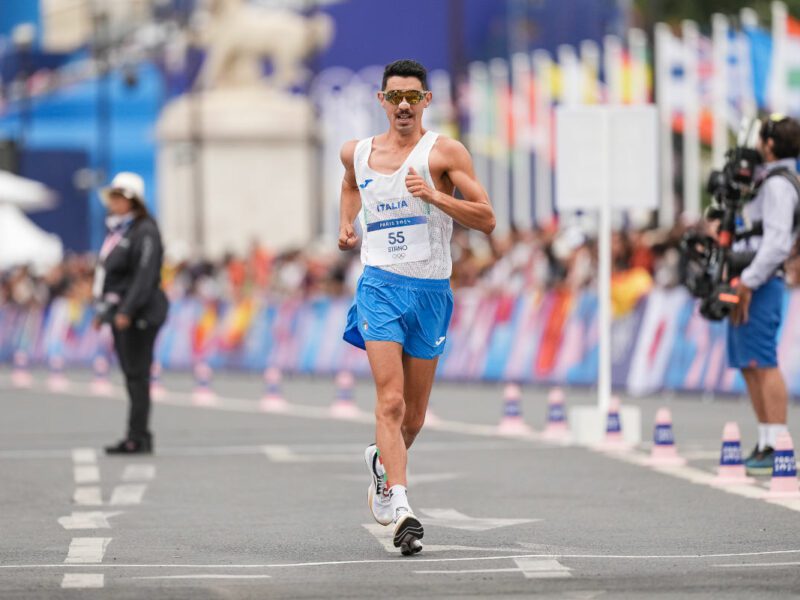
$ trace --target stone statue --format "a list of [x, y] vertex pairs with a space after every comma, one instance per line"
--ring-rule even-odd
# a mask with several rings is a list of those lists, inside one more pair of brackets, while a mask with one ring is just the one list
[[[280, 89], [287, 89], [304, 79], [302, 62], [306, 57], [327, 47], [333, 38], [333, 21], [327, 14], [321, 13], [308, 17], [293, 11], [281, 9], [270, 9], [248, 4], [243, 0], [211, 0], [211, 19], [200, 35], [202, 44], [207, 47], [207, 55], [197, 83], [201, 89], [218, 89], [247, 87], [268, 84]], [[264, 78], [262, 65], [265, 58], [272, 63], [272, 74], [270, 78]]]
[[[307, 97], [292, 92], [292, 86], [303, 81], [303, 59], [325, 48], [332, 41], [334, 30], [332, 19], [324, 14], [308, 17], [289, 10], [252, 5], [244, 0], [209, 0], [209, 22], [198, 31], [198, 41], [208, 51], [194, 90], [168, 103], [159, 120], [158, 186], [162, 229], [168, 248], [177, 243], [205, 256], [220, 257], [229, 251], [244, 253], [254, 238], [272, 249], [299, 248], [313, 240], [317, 206], [315, 138], [318, 134], [314, 107]], [[272, 64], [272, 74], [266, 78], [263, 67], [266, 60]]]

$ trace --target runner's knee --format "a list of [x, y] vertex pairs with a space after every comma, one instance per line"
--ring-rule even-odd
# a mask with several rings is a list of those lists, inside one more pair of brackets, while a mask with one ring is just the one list
[[416, 436], [423, 427], [426, 415], [424, 410], [415, 409], [413, 405], [410, 407], [407, 405], [403, 423], [403, 429], [411, 435]]
[[403, 421], [405, 414], [405, 405], [402, 392], [398, 391], [390, 391], [379, 395], [375, 411], [375, 415], [379, 422], [395, 422], [399, 423]]

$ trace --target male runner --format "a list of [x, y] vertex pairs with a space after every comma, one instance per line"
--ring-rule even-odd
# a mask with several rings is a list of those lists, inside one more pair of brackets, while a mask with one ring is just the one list
[[[420, 63], [402, 59], [386, 66], [378, 99], [388, 118], [389, 130], [372, 138], [347, 142], [340, 151], [345, 173], [341, 190], [339, 248], [350, 251], [359, 243], [352, 223], [358, 215], [364, 237], [360, 256], [365, 266], [348, 317], [344, 340], [367, 351], [377, 393], [376, 414], [376, 443], [366, 448], [365, 457], [372, 478], [367, 497], [374, 518], [383, 525], [394, 523], [394, 544], [405, 556], [422, 550], [423, 527], [409, 506], [406, 488], [407, 451], [422, 427], [439, 356], [443, 352], [453, 304], [449, 281], [452, 268], [450, 245], [453, 218], [466, 227], [490, 234], [496, 222], [487, 194], [475, 176], [470, 155], [461, 143], [422, 128], [422, 114], [433, 98], [427, 87], [427, 71]], [[464, 200], [452, 196], [457, 187]]]

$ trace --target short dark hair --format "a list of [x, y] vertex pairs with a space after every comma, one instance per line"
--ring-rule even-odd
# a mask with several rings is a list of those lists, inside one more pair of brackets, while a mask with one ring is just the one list
[[393, 76], [408, 77], [415, 77], [419, 79], [424, 90], [428, 90], [427, 79], [427, 70], [423, 65], [416, 61], [408, 59], [398, 60], [386, 65], [383, 76], [381, 89], [385, 90], [389, 78]]
[[789, 158], [796, 158], [800, 152], [800, 124], [794, 119], [787, 117], [777, 117], [773, 116], [765, 120], [761, 128], [760, 133], [761, 138], [765, 142], [769, 139], [773, 139], [773, 152], [778, 159]]

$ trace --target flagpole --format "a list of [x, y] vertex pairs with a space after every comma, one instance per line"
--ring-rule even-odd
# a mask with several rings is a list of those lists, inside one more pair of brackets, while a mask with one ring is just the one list
[[491, 144], [491, 195], [496, 217], [496, 234], [503, 235], [509, 232], [511, 221], [511, 207], [509, 161], [508, 116], [509, 67], [506, 60], [499, 58], [493, 58], [489, 64], [489, 74], [491, 87], [493, 91], [492, 97], [494, 102], [494, 135]]
[[467, 139], [470, 150], [473, 156], [473, 163], [477, 179], [485, 185], [489, 183], [489, 168], [487, 146], [488, 131], [485, 126], [488, 113], [486, 100], [488, 92], [488, 74], [485, 63], [479, 62], [471, 62], [468, 67], [469, 94], [468, 105], [468, 122]]
[[600, 51], [596, 42], [592, 40], [585, 40], [580, 44], [581, 82], [581, 99], [584, 104], [595, 104], [599, 102], [599, 89]]
[[699, 133], [700, 99], [698, 63], [699, 51], [699, 30], [697, 25], [694, 21], [684, 20], [682, 24], [682, 32], [685, 70], [683, 148], [683, 213], [691, 222], [699, 219], [701, 211], [700, 200], [700, 144]]
[[551, 116], [552, 102], [551, 83], [553, 75], [551, 58], [545, 50], [538, 50], [533, 52], [532, 58], [535, 81], [535, 123], [534, 140], [535, 148], [534, 177], [535, 192], [534, 197], [535, 221], [538, 227], [547, 227], [552, 223], [553, 217], [552, 186], [551, 157], [552, 138]]
[[526, 53], [517, 53], [512, 56], [512, 107], [514, 134], [512, 161], [512, 190], [513, 206], [512, 221], [519, 230], [529, 230], [532, 225], [531, 168], [530, 124], [531, 120], [531, 69], [530, 56]]
[[728, 42], [729, 30], [728, 20], [724, 15], [717, 13], [712, 16], [712, 48], [713, 62], [712, 79], [713, 127], [712, 150], [712, 164], [715, 169], [721, 169], [724, 163], [724, 157], [728, 144], [728, 69], [729, 46]]
[[772, 1], [771, 6], [771, 24], [773, 48], [768, 101], [773, 112], [782, 113], [787, 112], [787, 59], [786, 55], [787, 43], [787, 28], [788, 14], [786, 5], [779, 1]]
[[628, 44], [630, 65], [631, 91], [631, 103], [636, 105], [649, 103], [648, 77], [647, 42], [647, 38], [646, 34], [643, 30], [636, 28], [631, 28], [628, 33]]
[[604, 75], [606, 86], [606, 103], [613, 105], [617, 105], [623, 103], [623, 83], [622, 79], [623, 67], [623, 52], [621, 39], [614, 35], [606, 35], [603, 39], [604, 57], [603, 55]]
[[664, 23], [657, 23], [654, 30], [655, 36], [656, 99], [659, 116], [659, 134], [660, 162], [659, 227], [668, 228], [674, 224], [675, 213], [673, 186], [672, 114], [670, 92], [669, 48], [672, 42], [672, 34], [668, 26]]

